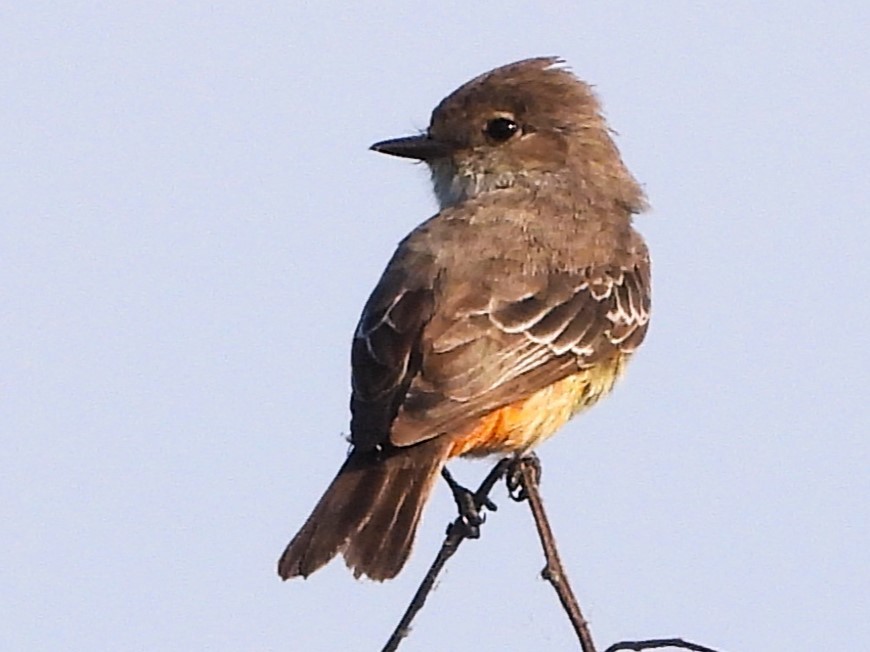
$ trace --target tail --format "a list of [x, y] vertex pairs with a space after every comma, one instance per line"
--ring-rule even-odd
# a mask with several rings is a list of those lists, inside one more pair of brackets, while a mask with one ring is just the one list
[[410, 447], [393, 449], [387, 453], [374, 451], [351, 453], [301, 529], [289, 543], [278, 563], [278, 573], [284, 580], [298, 576], [307, 577], [341, 552], [356, 578], [363, 575], [378, 581], [392, 578], [402, 569], [410, 553], [422, 510], [446, 458], [447, 446], [437, 438]]

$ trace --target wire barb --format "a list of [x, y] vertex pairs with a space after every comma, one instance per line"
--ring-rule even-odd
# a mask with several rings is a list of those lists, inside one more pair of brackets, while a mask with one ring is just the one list
[[[424, 604], [446, 562], [457, 550], [464, 539], [479, 537], [479, 526], [484, 520], [469, 528], [469, 512], [462, 508], [470, 504], [478, 511], [484, 507], [494, 510], [494, 506], [488, 497], [497, 482], [504, 477], [511, 497], [518, 501], [528, 501], [542, 545], [546, 563], [540, 575], [552, 585], [576, 633], [583, 652], [596, 652], [588, 626], [569, 582], [557, 550], [555, 539], [544, 509], [539, 489], [541, 466], [537, 456], [530, 455], [520, 458], [511, 457], [500, 460], [474, 493], [463, 487], [445, 470], [443, 474], [454, 493], [460, 515], [448, 526], [445, 539], [439, 551], [382, 652], [394, 652], [409, 633], [411, 623]], [[674, 648], [698, 652], [718, 652], [714, 649], [675, 638], [617, 642], [603, 652], [640, 652], [653, 649]]]

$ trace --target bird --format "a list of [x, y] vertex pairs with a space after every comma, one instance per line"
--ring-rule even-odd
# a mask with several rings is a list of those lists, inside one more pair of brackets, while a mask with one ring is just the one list
[[279, 559], [280, 578], [307, 577], [340, 554], [355, 577], [383, 581], [397, 576], [409, 557], [423, 508], [447, 462], [457, 457], [524, 456], [573, 418], [610, 392], [648, 331], [651, 300], [650, 256], [643, 238], [633, 225], [633, 217], [647, 209], [646, 194], [624, 164], [595, 92], [558, 57], [535, 57], [501, 66], [471, 79], [441, 101], [433, 111], [428, 128], [417, 134], [374, 143], [373, 151], [426, 163], [440, 210], [403, 238], [363, 308], [351, 345], [350, 450], [334, 479]]

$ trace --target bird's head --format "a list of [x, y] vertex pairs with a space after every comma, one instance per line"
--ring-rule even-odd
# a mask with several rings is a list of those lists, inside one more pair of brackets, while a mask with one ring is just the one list
[[621, 188], [637, 202], [642, 193], [623, 165], [601, 112], [599, 102], [589, 86], [564, 67], [557, 57], [544, 57], [524, 60], [501, 67], [474, 78], [449, 95], [434, 109], [428, 129], [421, 134], [378, 142], [371, 147], [375, 151], [426, 162], [431, 170], [436, 194], [442, 207], [450, 206], [485, 192], [518, 186], [540, 188], [549, 185], [570, 186], [574, 183], [588, 184], [609, 179], [634, 188]]

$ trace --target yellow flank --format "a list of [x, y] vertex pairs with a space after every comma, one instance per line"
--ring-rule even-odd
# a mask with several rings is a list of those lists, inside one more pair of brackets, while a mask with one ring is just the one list
[[449, 452], [449, 457], [463, 456], [478, 457], [491, 454], [522, 453], [532, 448], [552, 435], [576, 414], [590, 407], [611, 390], [624, 369], [628, 356], [624, 354], [617, 354], [614, 358], [601, 362], [590, 368], [582, 370], [535, 393], [528, 398], [501, 408], [485, 416], [473, 430], [457, 438]]

